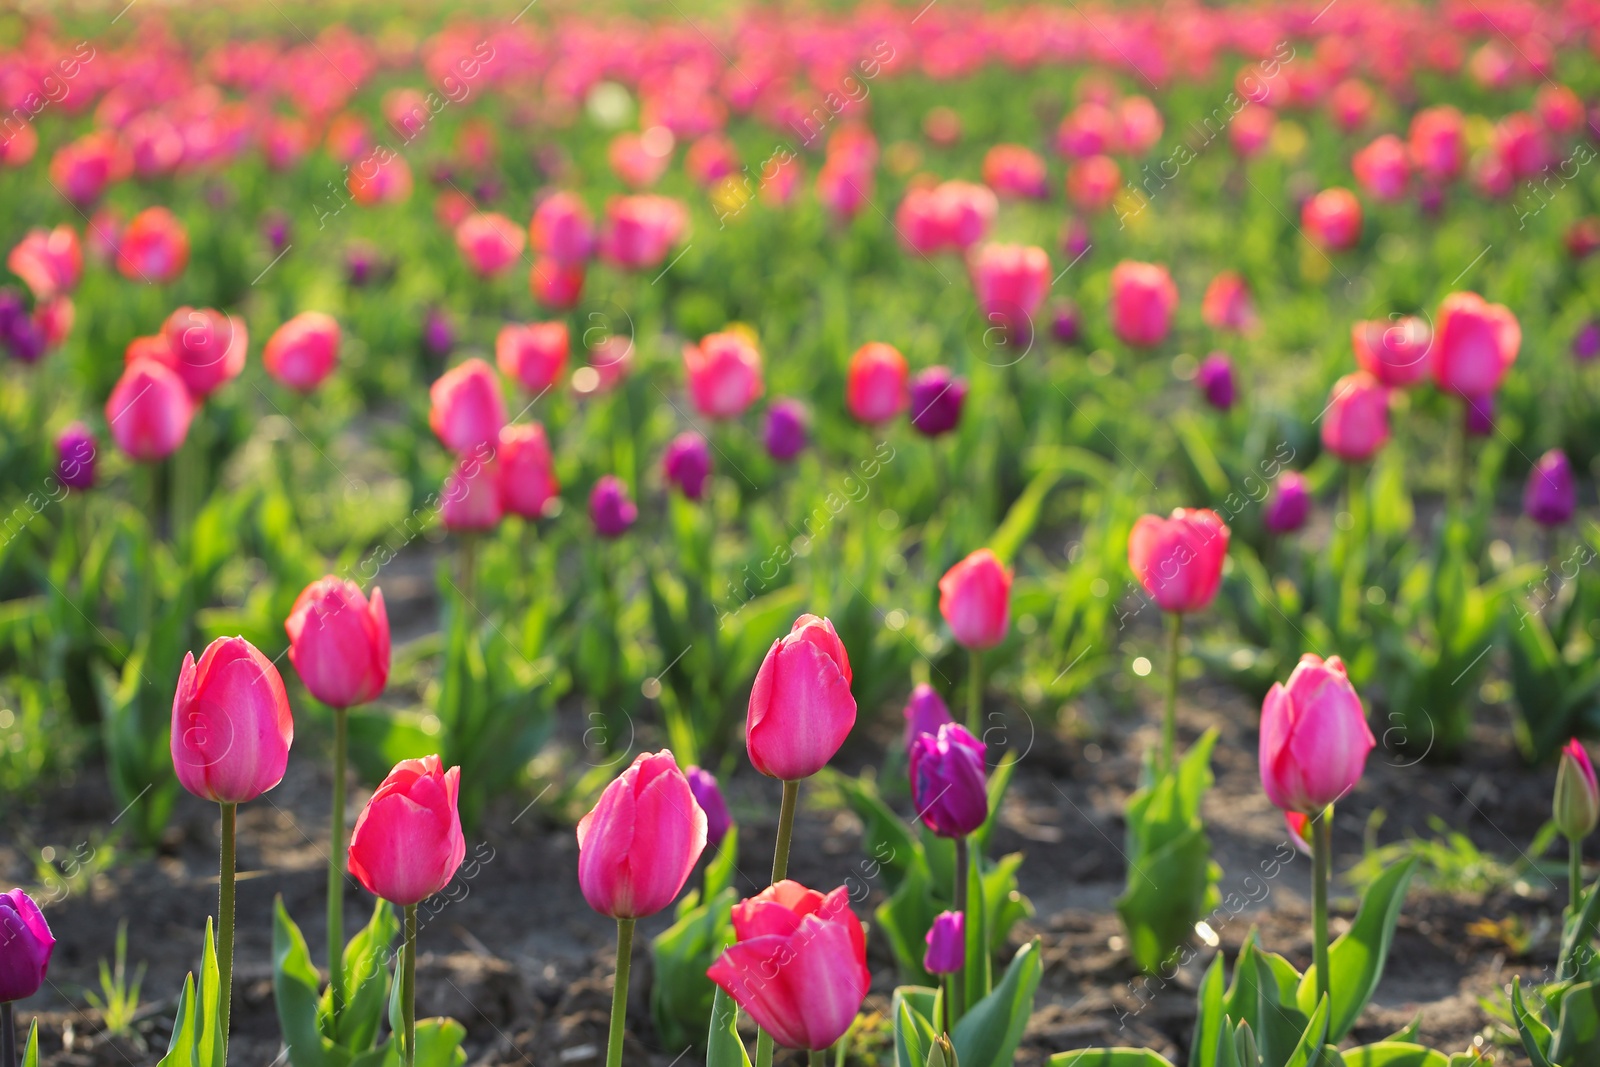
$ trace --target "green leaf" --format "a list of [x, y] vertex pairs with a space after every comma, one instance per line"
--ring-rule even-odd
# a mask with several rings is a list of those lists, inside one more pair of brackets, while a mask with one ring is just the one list
[[981, 858], [973, 856], [967, 867], [966, 912], [964, 927], [964, 994], [962, 1007], [969, 1012], [976, 1002], [989, 995], [992, 987], [992, 962], [990, 957], [988, 936], [989, 918], [981, 871]]
[[988, 546], [1002, 562], [1009, 562], [1037, 525], [1044, 499], [1060, 480], [1065, 472], [1059, 469], [1046, 469], [1035, 475], [1008, 510], [1006, 516], [989, 540]]
[[1007, 752], [989, 776], [987, 790], [988, 814], [983, 824], [969, 838], [973, 855], [984, 855], [1002, 806], [1005, 795], [1011, 782], [1017, 761], [1017, 753], [1013, 750]]
[[737, 1032], [738, 1007], [724, 990], [719, 987], [715, 991], [707, 1045], [706, 1067], [751, 1067], [750, 1058]]
[[1268, 958], [1271, 954], [1258, 951], [1251, 958], [1256, 971], [1255, 983], [1257, 1002], [1252, 1016], [1263, 1067], [1286, 1067], [1302, 1049], [1315, 1030], [1315, 1041], [1311, 1048], [1319, 1048], [1326, 1031], [1326, 1011], [1322, 1012], [1321, 1022], [1309, 1017], [1288, 1001], [1279, 979], [1279, 973]]
[[899, 881], [918, 860], [923, 851], [910, 828], [880, 797], [875, 781], [869, 776], [855, 778], [825, 769], [826, 781], [839, 787], [847, 806], [865, 823], [862, 839], [862, 848], [887, 875], [891, 883]]
[[[1285, 1063], [1285, 1067], [1307, 1067], [1314, 1064], [1317, 1057], [1324, 1045], [1324, 1040], [1328, 1033], [1329, 1001], [1324, 997], [1312, 1015], [1300, 1040]], [[1263, 1052], [1263, 1064], [1270, 1063]]]
[[38, 1021], [36, 1017], [30, 1027], [29, 1032], [21, 1062], [21, 1067], [38, 1067], [39, 1054], [38, 1049]]
[[895, 989], [892, 1002], [892, 1016], [894, 1020], [894, 1043], [896, 1067], [925, 1067], [930, 1046], [939, 1031], [930, 1017], [933, 1009], [930, 1004], [926, 1010], [919, 1010], [919, 1004], [927, 1004], [926, 998], [936, 1003], [938, 998], [934, 991], [918, 987], [906, 986]]
[[212, 921], [208, 916], [202, 953], [201, 974], [196, 1009], [199, 1031], [195, 1055], [196, 1067], [225, 1067], [225, 1059], [227, 1036], [224, 1030], [221, 1012], [221, 992], [220, 973], [215, 948]]
[[1054, 1054], [1047, 1062], [1048, 1067], [1173, 1067], [1164, 1057], [1149, 1049], [1126, 1047], [1108, 1047], [1079, 1050]]
[[[1379, 983], [1409, 882], [1417, 862], [1417, 856], [1411, 856], [1385, 869], [1367, 890], [1350, 929], [1333, 942], [1329, 950], [1331, 1012], [1328, 1030], [1331, 1042], [1342, 1040], [1357, 1020]], [[1300, 983], [1297, 1001], [1302, 1012], [1308, 1011], [1316, 996], [1316, 971], [1314, 966], [1307, 970]]]
[[960, 1064], [964, 1067], [1009, 1067], [1032, 1012], [1034, 998], [1042, 973], [1038, 938], [1017, 951], [1001, 981], [992, 992], [968, 1008], [951, 1035]]
[[1440, 1052], [1412, 1042], [1387, 1040], [1345, 1051], [1341, 1054], [1347, 1067], [1449, 1067], [1449, 1058]]
[[167, 1053], [158, 1063], [158, 1067], [196, 1067], [197, 1061], [196, 1052], [195, 985], [192, 971], [186, 977], [177, 1007], [172, 1035]]
[[1593, 1064], [1600, 1060], [1600, 987], [1591, 981], [1573, 984], [1562, 997], [1558, 1021], [1549, 1050], [1550, 1059], [1557, 1064], [1570, 1065]]
[[1416, 1037], [1420, 1030], [1423, 1016], [1420, 1009], [1405, 1027], [1384, 1039], [1384, 1043], [1416, 1043]]
[[1513, 977], [1512, 1006], [1518, 1032], [1533, 1067], [1551, 1067], [1548, 1051], [1552, 1043], [1552, 1034], [1544, 1022], [1527, 1007], [1521, 991], [1520, 976]]
[[1205, 971], [1198, 988], [1196, 1020], [1191, 1045], [1188, 1067], [1214, 1067], [1216, 1044], [1223, 1020], [1223, 954], [1219, 951]]
[[716, 988], [706, 972], [724, 946], [734, 940], [730, 917], [737, 894], [731, 887], [723, 890], [716, 898], [687, 910], [674, 924], [650, 942], [654, 972], [650, 996], [651, 1010], [663, 1043], [672, 1049], [699, 1044], [711, 1018]]
[[1588, 890], [1581, 909], [1577, 917], [1568, 916], [1563, 932], [1556, 975], [1558, 979], [1565, 980], [1575, 978], [1581, 969], [1575, 959], [1580, 951], [1592, 956], [1592, 946], [1600, 920], [1600, 879]]
[[378, 898], [368, 924], [346, 943], [342, 962], [347, 1002], [339, 1019], [335, 1038], [338, 1044], [354, 1054], [374, 1047], [386, 1000], [389, 972], [387, 964], [395, 941], [399, 934], [399, 921], [391, 905]]
[[733, 876], [737, 869], [738, 841], [738, 833], [734, 831], [726, 834], [712, 859], [707, 863], [704, 874], [704, 886], [702, 897], [708, 900], [717, 896], [725, 888], [731, 885]]
[[275, 900], [273, 934], [273, 986], [278, 1019], [290, 1062], [295, 1067], [343, 1067], [349, 1057], [322, 1033], [319, 1023], [319, 977], [310, 960], [308, 948], [301, 932], [288, 914], [280, 894]]
[[923, 969], [922, 962], [925, 951], [925, 937], [938, 912], [932, 898], [930, 882], [925, 863], [920, 856], [909, 868], [897, 889], [874, 912], [878, 925], [888, 939], [900, 973], [915, 983], [931, 983], [933, 978]]

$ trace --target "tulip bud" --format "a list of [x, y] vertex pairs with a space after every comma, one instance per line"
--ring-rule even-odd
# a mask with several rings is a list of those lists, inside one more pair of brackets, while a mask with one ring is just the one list
[[49, 231], [39, 228], [31, 229], [7, 256], [7, 267], [25, 283], [39, 302], [47, 302], [59, 295], [70, 293], [76, 286], [82, 271], [82, 249], [76, 232], [71, 226], [61, 225]]
[[1314, 815], [1342, 797], [1360, 780], [1368, 753], [1376, 744], [1366, 721], [1365, 711], [1338, 656], [1326, 660], [1307, 652], [1291, 673], [1288, 684], [1275, 683], [1263, 702], [1260, 726], [1259, 765], [1264, 790], [1275, 807]]
[[670, 750], [643, 754], [605, 788], [595, 806], [577, 825], [579, 883], [586, 901], [599, 913], [619, 920], [647, 917], [665, 909], [677, 897], [708, 841], [708, 819]]
[[613, 198], [607, 205], [605, 225], [600, 239], [600, 255], [606, 262], [623, 269], [641, 270], [659, 267], [671, 249], [679, 242], [688, 224], [688, 211], [682, 203], [669, 197], [645, 194]]
[[985, 156], [982, 169], [983, 180], [998, 196], [1040, 199], [1048, 197], [1049, 187], [1045, 163], [1038, 155], [1024, 146], [1013, 144], [999, 144], [990, 148]]
[[914, 689], [903, 711], [906, 722], [905, 741], [908, 751], [919, 736], [926, 735], [936, 735], [940, 726], [953, 721], [949, 708], [937, 691], [930, 685], [921, 682]]
[[1421, 381], [1428, 373], [1428, 355], [1433, 339], [1431, 330], [1425, 320], [1410, 315], [1394, 321], [1374, 320], [1357, 322], [1352, 327], [1352, 344], [1358, 365], [1385, 385], [1393, 387], [1408, 387]]
[[263, 364], [268, 373], [288, 387], [304, 392], [312, 391], [336, 368], [341, 337], [339, 325], [331, 316], [315, 311], [306, 311], [282, 324], [270, 337], [263, 350]]
[[1076, 344], [1080, 337], [1079, 313], [1077, 307], [1069, 302], [1061, 306], [1055, 314], [1052, 325], [1052, 334], [1059, 343], [1066, 345]]
[[850, 691], [852, 676], [847, 654], [830, 621], [807, 613], [796, 620], [791, 632], [775, 642], [761, 664], [753, 684], [747, 712], [746, 743], [751, 762], [762, 774], [795, 782], [815, 774], [833, 757], [855, 724], [857, 703]]
[[421, 339], [424, 350], [434, 358], [442, 360], [448, 357], [455, 347], [455, 330], [450, 317], [444, 310], [437, 308], [430, 308], [424, 322]]
[[709, 772], [691, 764], [684, 772], [693, 796], [706, 816], [707, 824], [707, 845], [712, 848], [719, 847], [732, 825], [733, 821], [724, 797], [714, 776]]
[[505, 511], [530, 520], [541, 518], [550, 502], [559, 492], [551, 450], [543, 427], [539, 423], [509, 424], [501, 429], [495, 458], [498, 469], [500, 500]]
[[553, 387], [559, 380], [569, 357], [569, 332], [565, 322], [554, 321], [524, 325], [508, 324], [500, 330], [496, 340], [496, 363], [503, 374], [516, 380], [528, 391], [536, 396]]
[[1204, 296], [1202, 306], [1202, 320], [1213, 329], [1245, 333], [1251, 332], [1259, 320], [1247, 283], [1239, 273], [1232, 271], [1222, 271], [1213, 278]]
[[1394, 134], [1386, 134], [1379, 137], [1355, 154], [1351, 161], [1353, 171], [1358, 182], [1367, 193], [1379, 201], [1393, 202], [1403, 198], [1410, 179], [1410, 165], [1404, 144]]
[[1322, 418], [1321, 441], [1326, 448], [1347, 463], [1359, 463], [1370, 459], [1389, 440], [1389, 389], [1364, 370], [1341, 377], [1334, 385], [1331, 399]]
[[1166, 268], [1160, 265], [1124, 260], [1114, 268], [1111, 275], [1111, 316], [1114, 333], [1126, 344], [1149, 348], [1159, 344], [1167, 337], [1178, 302], [1178, 291]]
[[913, 740], [910, 749], [909, 770], [914, 804], [923, 823], [937, 835], [952, 838], [964, 837], [982, 826], [988, 815], [985, 745], [960, 724], [946, 723], [934, 734], [922, 734]]
[[167, 366], [152, 359], [139, 359], [126, 367], [106, 403], [105, 414], [110, 434], [122, 451], [137, 461], [154, 462], [166, 458], [183, 443], [195, 412], [195, 403], [181, 378]]
[[167, 284], [183, 273], [189, 259], [189, 242], [185, 229], [172, 213], [164, 207], [151, 207], [134, 216], [116, 239], [116, 267], [125, 278], [152, 284]]
[[482, 446], [494, 444], [507, 420], [498, 380], [486, 362], [473, 357], [445, 373], [430, 386], [430, 426], [445, 445], [459, 455], [465, 456]]
[[1298, 471], [1284, 471], [1278, 478], [1273, 492], [1264, 509], [1263, 520], [1268, 531], [1280, 534], [1294, 532], [1303, 526], [1309, 514], [1312, 500], [1307, 481]]
[[1544, 454], [1530, 472], [1524, 495], [1524, 512], [1539, 525], [1549, 527], [1563, 524], [1571, 518], [1576, 506], [1576, 493], [1571, 465], [1565, 453], [1559, 449], [1552, 449]]
[[409, 759], [398, 762], [374, 793], [355, 823], [348, 851], [348, 871], [371, 893], [401, 908], [418, 903], [447, 886], [464, 860], [465, 844], [458, 809], [460, 768], [443, 769], [439, 756], [431, 755], [418, 759]]
[[443, 526], [450, 531], [480, 531], [492, 529], [503, 519], [504, 505], [500, 487], [499, 465], [491, 455], [486, 458], [475, 454], [462, 457], [447, 478], [441, 491], [440, 513]]
[[1230, 538], [1230, 530], [1215, 513], [1207, 509], [1180, 509], [1165, 520], [1155, 515], [1143, 515], [1135, 524], [1129, 536], [1128, 553], [1130, 567], [1143, 588], [1164, 611], [1187, 613], [1202, 610], [1211, 603], [1217, 591]]
[[1573, 843], [1591, 834], [1600, 818], [1600, 784], [1597, 784], [1596, 774], [1583, 743], [1574, 738], [1561, 751], [1552, 806], [1553, 819], [1559, 831]]
[[97, 455], [97, 442], [91, 431], [81, 422], [74, 422], [65, 428], [56, 439], [58, 459], [56, 467], [56, 477], [65, 487], [85, 491], [95, 485], [95, 466]]
[[686, 344], [683, 349], [683, 358], [690, 396], [697, 411], [710, 418], [725, 419], [738, 418], [764, 391], [760, 352], [745, 333], [738, 330], [709, 334], [698, 344]]
[[979, 307], [987, 325], [1003, 328], [1011, 339], [1023, 344], [1032, 336], [1033, 321], [1050, 286], [1051, 272], [1048, 254], [1041, 247], [999, 243], [983, 245], [971, 255], [969, 270]]
[[952, 1041], [948, 1034], [937, 1033], [930, 1046], [925, 1067], [959, 1067], [957, 1055]]
[[1224, 352], [1213, 352], [1200, 364], [1196, 376], [1196, 382], [1205, 395], [1208, 404], [1221, 411], [1228, 411], [1233, 406], [1236, 397], [1235, 378], [1231, 358]]
[[1360, 239], [1362, 224], [1362, 212], [1360, 203], [1353, 193], [1343, 188], [1331, 188], [1319, 192], [1304, 204], [1301, 214], [1301, 224], [1311, 242], [1325, 251], [1340, 252], [1353, 248]]
[[596, 531], [601, 536], [608, 539], [615, 539], [625, 534], [637, 519], [638, 509], [630, 497], [626, 487], [615, 475], [605, 475], [595, 485], [589, 498], [589, 514]]
[[580, 265], [594, 253], [595, 235], [592, 220], [584, 204], [575, 194], [563, 191], [547, 197], [539, 204], [530, 223], [529, 234], [533, 246], [541, 255], [560, 265]]
[[173, 703], [170, 745], [174, 768], [180, 783], [192, 794], [219, 803], [244, 803], [275, 787], [283, 776], [293, 735], [293, 721], [282, 679], [273, 663], [242, 637], [216, 639], [206, 648], [197, 664], [192, 652], [185, 655]]
[[1503, 305], [1490, 304], [1474, 292], [1456, 292], [1442, 300], [1436, 319], [1436, 330], [1431, 351], [1431, 371], [1440, 388], [1462, 397], [1481, 397], [1495, 392], [1517, 357], [1521, 341], [1521, 329], [1515, 315]]
[[346, 708], [370, 702], [383, 692], [389, 671], [391, 651], [389, 626], [381, 590], [374, 589], [370, 603], [355, 582], [340, 580], [330, 575], [308, 585], [297, 598], [284, 625], [290, 643], [289, 658], [309, 692], [321, 702], [335, 708]]
[[465, 262], [479, 277], [488, 278], [502, 273], [514, 264], [524, 251], [526, 236], [521, 226], [502, 214], [490, 212], [480, 212], [466, 216], [455, 229], [455, 240]]
[[672, 439], [663, 457], [663, 473], [668, 482], [679, 489], [687, 499], [695, 501], [701, 500], [711, 472], [712, 462], [707, 441], [702, 435], [693, 431], [687, 431]]
[[807, 445], [809, 434], [809, 414], [803, 402], [788, 398], [775, 400], [768, 409], [762, 441], [769, 455], [781, 462], [792, 461]]
[[1465, 161], [1466, 146], [1462, 114], [1453, 107], [1441, 106], [1421, 109], [1412, 118], [1409, 131], [1409, 155], [1421, 170], [1436, 181], [1443, 183], [1453, 180], [1461, 171]]
[[954, 430], [959, 424], [967, 388], [966, 380], [956, 377], [945, 367], [931, 367], [915, 375], [910, 382], [910, 408], [913, 427], [925, 436], [935, 437]]
[[172, 367], [197, 399], [203, 399], [240, 374], [245, 364], [249, 336], [243, 321], [212, 309], [197, 309], [185, 306], [173, 311], [162, 328], [173, 359]]
[[907, 384], [908, 370], [904, 357], [893, 346], [880, 342], [869, 342], [853, 353], [848, 367], [846, 399], [851, 415], [861, 422], [871, 424], [887, 422], [905, 410], [909, 403]]
[[33, 899], [20, 888], [0, 894], [0, 980], [0, 1002], [7, 1003], [35, 995], [44, 983], [55, 943], [46, 919]]
[[1011, 569], [1004, 566], [990, 549], [984, 548], [975, 551], [950, 568], [938, 583], [940, 594], [940, 611], [958, 643], [969, 649], [983, 649], [998, 645], [1005, 637], [1009, 620], [1009, 602], [1013, 573]]
[[926, 948], [923, 966], [928, 973], [939, 976], [959, 973], [965, 964], [964, 916], [963, 912], [947, 910], [937, 915], [925, 938]]
[[582, 261], [566, 264], [541, 256], [530, 269], [529, 282], [530, 293], [541, 305], [552, 310], [565, 310], [574, 307], [580, 298], [586, 278], [586, 265]]
[[1577, 363], [1584, 364], [1590, 362], [1600, 355], [1600, 320], [1590, 320], [1584, 324], [1574, 336], [1571, 346], [1572, 355]]

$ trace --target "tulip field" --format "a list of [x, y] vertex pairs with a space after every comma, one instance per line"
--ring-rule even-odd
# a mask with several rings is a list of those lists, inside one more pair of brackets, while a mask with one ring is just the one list
[[1234, 3], [605, 2], [198, 5], [92, 1], [0, 9], [0, 881], [0, 1067], [679, 1067], [1443, 1067], [1600, 1065], [1600, 786], [1588, 751], [1600, 738], [1600, 1], [1240, 0]]

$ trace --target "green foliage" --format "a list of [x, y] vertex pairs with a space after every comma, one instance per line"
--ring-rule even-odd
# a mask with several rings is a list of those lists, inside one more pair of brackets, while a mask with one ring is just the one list
[[730, 832], [706, 867], [704, 890], [692, 890], [677, 903], [674, 923], [651, 941], [653, 976], [650, 991], [652, 1017], [664, 1046], [677, 1049], [700, 1045], [710, 1023], [717, 989], [705, 973], [722, 949], [734, 940], [731, 913], [737, 894], [729, 884], [737, 859], [737, 833]]
[[[959, 1064], [965, 1067], [1009, 1067], [1030, 1017], [1042, 971], [1039, 955], [1039, 943], [1037, 939], [1019, 949], [994, 989], [967, 1010], [950, 1033]], [[896, 1064], [900, 1067], [928, 1067], [930, 1049], [935, 1035], [941, 1031], [942, 993], [927, 987], [903, 986], [896, 989], [891, 1010], [894, 1023]]]
[[125, 1037], [132, 1034], [132, 1023], [140, 1005], [140, 991], [146, 965], [141, 961], [131, 981], [127, 978], [126, 965], [127, 943], [127, 919], [119, 921], [115, 944], [114, 963], [109, 965], [103, 957], [99, 963], [100, 993], [87, 989], [85, 995], [90, 1004], [99, 1012], [103, 1029], [112, 1035]]
[[273, 984], [278, 1017], [292, 1067], [378, 1067], [392, 1042], [377, 1040], [390, 985], [389, 966], [399, 923], [391, 906], [379, 899], [369, 923], [346, 944], [343, 957], [346, 1003], [339, 1014], [333, 1011], [331, 986], [324, 990], [300, 930], [288, 914], [280, 895], [274, 903]]

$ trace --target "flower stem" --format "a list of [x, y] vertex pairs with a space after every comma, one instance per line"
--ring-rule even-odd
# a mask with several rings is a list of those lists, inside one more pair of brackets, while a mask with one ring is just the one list
[[980, 649], [974, 648], [969, 650], [969, 660], [970, 664], [967, 717], [969, 731], [976, 737], [981, 736], [982, 700], [982, 654]]
[[460, 569], [459, 586], [465, 607], [470, 611], [473, 605], [475, 596], [475, 583], [477, 535], [476, 531], [465, 531], [460, 535], [459, 556], [459, 565]]
[[1329, 995], [1330, 985], [1328, 938], [1328, 886], [1331, 870], [1331, 832], [1332, 804], [1313, 818], [1313, 956], [1317, 977], [1317, 993], [1319, 1001]]
[[346, 853], [345, 830], [345, 803], [348, 721], [347, 709], [334, 707], [333, 784], [327, 902], [327, 923], [329, 982], [335, 1031], [343, 1008], [345, 992], [342, 962], [344, 942], [343, 933], [343, 893]]
[[1569, 896], [1571, 911], [1575, 917], [1580, 911], [1582, 903], [1582, 839], [1569, 839]]
[[607, 1054], [607, 1067], [621, 1067], [631, 955], [635, 919], [618, 918], [617, 923], [617, 945], [616, 968]]
[[14, 1021], [13, 1003], [9, 1000], [0, 1004], [0, 1062], [5, 1067], [17, 1067], [16, 1035]]
[[953, 1029], [954, 1021], [952, 998], [954, 994], [955, 978], [954, 974], [944, 976], [943, 1018], [941, 1025], [942, 1032], [948, 1034]]
[[808, 1067], [826, 1067], [826, 1054], [825, 1050], [808, 1050]]
[[221, 846], [219, 872], [218, 942], [217, 951], [220, 982], [220, 1022], [224, 1053], [227, 1046], [230, 1029], [234, 937], [235, 925], [236, 819], [236, 803], [221, 803]]
[[[953, 880], [953, 908], [963, 916], [963, 941], [968, 942], [967, 936], [973, 916], [969, 913], [967, 887], [969, 878], [970, 850], [966, 836], [957, 836], [954, 843], [956, 859]], [[951, 975], [949, 981], [952, 998], [948, 1007], [947, 1030], [965, 1014], [970, 992], [967, 988], [966, 969], [964, 964], [962, 970]]]
[[[771, 879], [773, 884], [786, 879], [791, 843], [793, 826], [798, 800], [799, 781], [787, 781], [783, 782], [782, 798]], [[774, 1038], [764, 1029], [760, 1029], [757, 1038], [757, 1050], [755, 1067], [771, 1067], [774, 1050]]]
[[1180, 653], [1179, 649], [1183, 617], [1181, 613], [1173, 612], [1170, 616], [1168, 644], [1168, 676], [1162, 724], [1162, 744], [1160, 768], [1163, 772], [1172, 769], [1176, 758], [1176, 704], [1179, 680]]
[[416, 1020], [415, 1016], [417, 905], [411, 904], [404, 907], [404, 951], [403, 956], [401, 1001], [404, 1036], [403, 1061], [404, 1067], [414, 1067], [416, 1054]]

